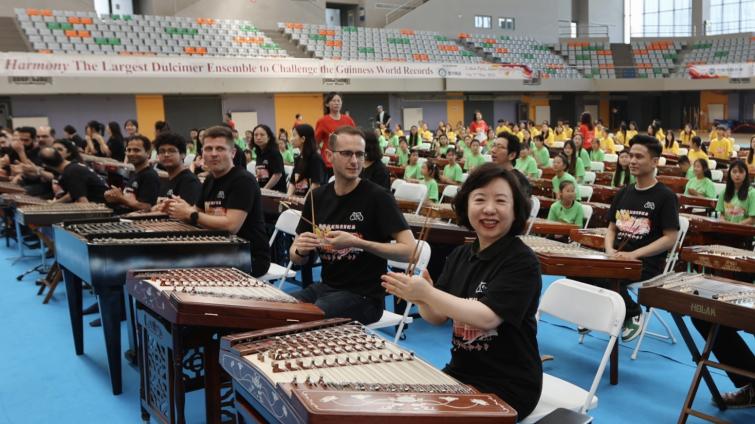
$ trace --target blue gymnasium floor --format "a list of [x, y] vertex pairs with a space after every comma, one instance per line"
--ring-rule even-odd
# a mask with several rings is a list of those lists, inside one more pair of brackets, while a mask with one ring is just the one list
[[[2, 322], [0, 326], [0, 424], [71, 423], [88, 423], [129, 424], [140, 422], [137, 370], [129, 365], [123, 367], [123, 395], [111, 396], [102, 331], [85, 325], [85, 356], [78, 357], [74, 354], [64, 286], [60, 285], [50, 305], [42, 305], [33, 282], [39, 275], [30, 275], [21, 282], [16, 281], [15, 276], [37, 263], [36, 257], [13, 265], [6, 259], [17, 255], [16, 249], [0, 246], [0, 266], [3, 287], [0, 303]], [[643, 344], [643, 349], [637, 361], [630, 360], [632, 344], [620, 348], [620, 384], [612, 387], [608, 382], [607, 370], [598, 390], [599, 407], [591, 412], [599, 423], [675, 423], [694, 370], [689, 353], [680, 341], [675, 346], [648, 337]], [[576, 331], [557, 322], [550, 316], [540, 324], [539, 339], [541, 352], [554, 355], [556, 360], [545, 364], [545, 371], [586, 388], [590, 385], [605, 345], [606, 336], [588, 336], [584, 344], [579, 346]], [[411, 326], [402, 344], [440, 368], [449, 358], [450, 326], [432, 327], [420, 320]], [[712, 405], [707, 387], [701, 386], [695, 407], [734, 423], [755, 423], [755, 409], [720, 412]], [[188, 423], [203, 423], [203, 393], [190, 393], [186, 402]], [[732, 385], [722, 373], [714, 370], [714, 377], [722, 390], [732, 390]], [[85, 294], [85, 307], [95, 301], [91, 295]], [[546, 277], [546, 285], [554, 280]], [[747, 336], [752, 346], [752, 336]]]

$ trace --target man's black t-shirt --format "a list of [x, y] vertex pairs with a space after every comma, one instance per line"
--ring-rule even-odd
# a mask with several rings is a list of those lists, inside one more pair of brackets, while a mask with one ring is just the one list
[[125, 144], [123, 138], [110, 137], [107, 142], [108, 149], [109, 149], [111, 154], [111, 158], [122, 162], [125, 157]]
[[225, 216], [228, 209], [241, 210], [247, 212], [247, 217], [236, 235], [249, 241], [251, 245], [252, 269], [252, 275], [256, 277], [264, 275], [268, 270], [270, 263], [269, 239], [266, 232], [262, 209], [260, 188], [253, 176], [245, 170], [234, 166], [228, 173], [216, 180], [211, 174], [205, 181], [196, 205], [209, 215]]
[[437, 288], [460, 298], [477, 300], [488, 307], [502, 319], [502, 323], [494, 330], [483, 330], [462, 322], [454, 321], [452, 341], [451, 360], [443, 371], [463, 382], [472, 385], [481, 391], [495, 393], [516, 409], [520, 419], [527, 416], [535, 407], [540, 397], [542, 382], [542, 366], [536, 337], [537, 329], [536, 315], [541, 289], [541, 277], [538, 258], [519, 238], [505, 236], [479, 253], [479, 242], [458, 247], [447, 258], [443, 271], [436, 284]]
[[202, 186], [197, 177], [188, 169], [184, 169], [172, 179], [165, 181], [161, 181], [159, 193], [159, 197], [169, 197], [174, 195], [180, 197], [188, 203], [192, 205], [196, 204], [200, 194]]
[[156, 171], [152, 167], [148, 166], [140, 171], [132, 175], [130, 179], [128, 180], [124, 189], [124, 193], [132, 193], [138, 201], [152, 205], [156, 203], [159, 191], [160, 183], [160, 179]]
[[[391, 242], [393, 234], [400, 232], [409, 228], [393, 197], [389, 192], [367, 180], [361, 180], [355, 189], [343, 196], [338, 196], [335, 191], [333, 182], [313, 190], [313, 196], [307, 197], [303, 210], [303, 217], [317, 225], [321, 234], [330, 231], [345, 231], [365, 240], [383, 243]], [[387, 260], [362, 250], [354, 248], [336, 250], [326, 247], [317, 250], [323, 264], [322, 281], [332, 287], [345, 290], [377, 300], [383, 301], [385, 292], [380, 283], [380, 277], [386, 272]], [[313, 231], [312, 225], [302, 219], [297, 228], [297, 234]], [[311, 197], [314, 197], [315, 220], [312, 219]]]
[[[322, 185], [326, 183], [325, 170], [324, 162], [319, 153], [313, 152], [305, 167], [302, 156], [296, 157], [294, 168], [293, 175], [291, 180], [295, 187], [294, 195], [303, 196], [308, 192], [309, 188], [312, 183]], [[296, 180], [296, 175], [299, 174], [299, 181]]]
[[[661, 237], [665, 229], [679, 229], [678, 201], [676, 195], [662, 183], [657, 183], [648, 189], [638, 190], [634, 184], [627, 185], [618, 192], [612, 202], [609, 212], [609, 220], [616, 225], [616, 237], [614, 243], [614, 248], [629, 252], [648, 245]], [[643, 280], [660, 274], [664, 267], [667, 251], [654, 256], [641, 258], [643, 265], [642, 276]]]
[[105, 203], [104, 193], [108, 187], [106, 182], [97, 174], [85, 165], [78, 163], [71, 163], [64, 168], [57, 182], [66, 193], [70, 195], [72, 201], [76, 202], [82, 197], [86, 197], [89, 202], [100, 203]]
[[386, 189], [386, 190], [390, 190], [390, 185], [391, 185], [389, 172], [385, 165], [379, 160], [374, 162], [368, 167], [364, 167], [360, 175], [360, 178], [366, 179]]
[[282, 192], [286, 192], [286, 178], [284, 164], [282, 156], [280, 152], [276, 150], [265, 149], [263, 150], [258, 150], [256, 161], [256, 177], [260, 187], [264, 187], [274, 174], [281, 174], [281, 176], [276, 184], [271, 189]]

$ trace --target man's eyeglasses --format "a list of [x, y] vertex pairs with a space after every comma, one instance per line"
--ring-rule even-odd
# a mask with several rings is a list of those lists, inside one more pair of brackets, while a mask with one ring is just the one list
[[353, 156], [355, 156], [357, 160], [364, 160], [365, 158], [365, 153], [366, 152], [362, 151], [340, 150], [338, 151], [334, 151], [334, 153], [338, 153], [341, 157], [345, 159], [349, 159]]

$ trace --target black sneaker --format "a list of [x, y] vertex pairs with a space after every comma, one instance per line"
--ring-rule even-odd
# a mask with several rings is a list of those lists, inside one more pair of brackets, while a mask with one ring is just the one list
[[729, 408], [738, 409], [755, 407], [755, 387], [751, 384], [746, 385], [735, 391], [722, 394], [722, 398], [725, 405]]

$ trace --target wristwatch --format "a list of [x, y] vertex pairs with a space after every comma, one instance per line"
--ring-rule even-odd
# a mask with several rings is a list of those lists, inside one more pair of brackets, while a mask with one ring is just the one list
[[189, 224], [196, 226], [198, 222], [199, 214], [199, 212], [195, 211], [190, 214]]

